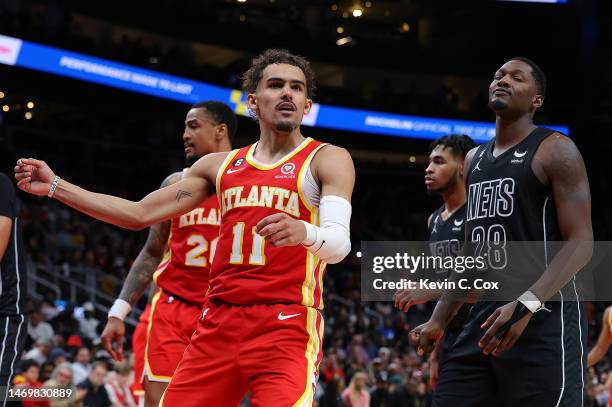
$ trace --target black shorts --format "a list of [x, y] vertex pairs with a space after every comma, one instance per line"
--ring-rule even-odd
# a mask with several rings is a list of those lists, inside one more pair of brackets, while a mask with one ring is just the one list
[[566, 294], [564, 301], [546, 302], [552, 312], [540, 311], [534, 315], [522, 335], [511, 349], [497, 357], [484, 355], [478, 343], [485, 331], [479, 327], [501, 303], [482, 302], [475, 304], [462, 331], [447, 351], [440, 365], [439, 380], [434, 395], [433, 406], [440, 407], [580, 407], [584, 396], [586, 372], [586, 321], [583, 304]]
[[8, 390], [11, 385], [12, 376], [16, 373], [15, 365], [19, 362], [19, 357], [24, 347], [27, 331], [28, 322], [26, 316], [22, 314], [12, 315], [0, 315], [0, 389], [6, 394], [0, 394], [0, 406], [4, 406], [8, 395]]

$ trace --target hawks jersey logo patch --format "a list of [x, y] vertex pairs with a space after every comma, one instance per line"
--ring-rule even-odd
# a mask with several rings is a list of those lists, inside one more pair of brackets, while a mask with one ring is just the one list
[[296, 166], [294, 163], [290, 162], [282, 165], [280, 169], [281, 174], [275, 176], [275, 179], [284, 178], [295, 178], [295, 172]]

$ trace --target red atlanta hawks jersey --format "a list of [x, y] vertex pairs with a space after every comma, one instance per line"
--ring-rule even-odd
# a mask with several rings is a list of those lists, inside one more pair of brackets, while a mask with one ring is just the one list
[[161, 289], [169, 295], [174, 295], [190, 303], [203, 304], [208, 288], [210, 268], [214, 256], [219, 233], [220, 215], [219, 205], [217, 197], [213, 195], [204, 201], [201, 205], [189, 212], [171, 220], [171, 229], [166, 252], [163, 259], [154, 275], [155, 282]]
[[232, 151], [223, 163], [217, 175], [217, 195], [220, 202], [222, 217], [219, 240], [211, 272], [208, 296], [230, 303], [249, 305], [253, 304], [284, 303], [299, 304], [322, 309], [322, 279], [326, 264], [300, 245], [275, 248], [254, 230], [259, 221], [268, 216], [280, 212], [316, 225], [320, 224], [318, 208], [309, 203], [302, 190], [303, 181], [314, 154], [325, 145], [308, 137], [292, 152], [274, 164], [263, 164], [252, 157], [257, 144]]

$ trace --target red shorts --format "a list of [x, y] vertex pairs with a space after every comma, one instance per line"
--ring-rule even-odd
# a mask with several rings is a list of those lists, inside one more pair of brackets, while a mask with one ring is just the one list
[[196, 331], [161, 401], [159, 406], [195, 406], [236, 407], [249, 389], [251, 393], [250, 403], [254, 407], [308, 406], [312, 405], [318, 374], [318, 368], [322, 355], [323, 320], [319, 310], [296, 304], [279, 304], [244, 306], [235, 306], [207, 301]]
[[140, 317], [138, 324], [135, 329], [132, 338], [132, 349], [134, 356], [134, 380], [133, 393], [135, 397], [144, 395], [144, 390], [142, 384], [142, 380], [144, 369], [144, 358], [146, 343], [147, 329], [150, 312], [150, 306], [148, 303]]
[[189, 304], [175, 298], [160, 290], [153, 298], [147, 336], [147, 342], [145, 354], [145, 375], [149, 381], [160, 382], [169, 382], [196, 328], [198, 319], [201, 315], [202, 309], [200, 305]]

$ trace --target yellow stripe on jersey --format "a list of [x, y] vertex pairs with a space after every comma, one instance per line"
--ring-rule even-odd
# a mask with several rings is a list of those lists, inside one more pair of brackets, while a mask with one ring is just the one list
[[306, 328], [309, 335], [309, 339], [306, 346], [305, 357], [307, 361], [306, 378], [306, 382], [305, 389], [300, 398], [293, 405], [293, 407], [309, 407], [312, 405], [314, 397], [314, 385], [315, 373], [317, 369], [316, 363], [321, 343], [321, 339], [319, 333], [322, 330], [321, 326], [317, 326], [316, 320], [317, 322], [318, 310], [307, 306], [307, 324]]
[[172, 257], [172, 251], [170, 246], [170, 242], [172, 238], [172, 225], [173, 219], [171, 222], [171, 229], [168, 240], [166, 243], [166, 250], [162, 259], [153, 275], [153, 280], [156, 285], [158, 285], [157, 282], [158, 278], [166, 269], [171, 263]]
[[298, 147], [275, 163], [271, 164], [266, 164], [259, 162], [254, 159], [253, 154], [257, 143], [253, 144], [249, 149], [246, 155], [246, 159], [249, 164], [260, 170], [268, 170], [273, 169], [284, 163], [302, 150], [314, 140], [309, 137], [304, 140]]
[[152, 329], [154, 314], [157, 304], [162, 293], [161, 289], [157, 291], [152, 300], [151, 308], [147, 330], [147, 336], [145, 350], [145, 366], [146, 376], [150, 379], [157, 381], [169, 382], [172, 376], [167, 376], [155, 375], [152, 371], [149, 363], [148, 356], [148, 350], [151, 331]]
[[226, 169], [229, 164], [237, 154], [239, 151], [239, 149], [235, 149], [230, 152], [226, 157], [220, 166], [216, 176], [216, 194], [218, 198], [219, 206], [221, 209], [222, 205], [222, 201], [221, 203], [222, 196], [220, 187], [222, 175], [224, 174]]

